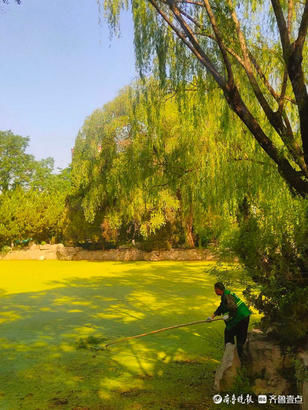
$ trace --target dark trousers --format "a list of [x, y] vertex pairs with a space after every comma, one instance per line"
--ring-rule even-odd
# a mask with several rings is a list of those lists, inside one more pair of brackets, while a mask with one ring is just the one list
[[225, 344], [230, 343], [234, 344], [235, 342], [235, 336], [236, 338], [237, 349], [240, 359], [242, 359], [243, 351], [243, 346], [247, 338], [248, 327], [249, 323], [250, 316], [248, 316], [240, 321], [239, 323], [230, 329], [225, 328]]

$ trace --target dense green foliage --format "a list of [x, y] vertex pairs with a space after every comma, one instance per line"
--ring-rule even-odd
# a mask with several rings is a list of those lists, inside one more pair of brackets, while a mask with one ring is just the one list
[[247, 298], [260, 312], [264, 313], [263, 324], [265, 328], [269, 328], [273, 334], [284, 344], [305, 341], [308, 327], [308, 244], [307, 238], [308, 212], [307, 202], [289, 198], [283, 194], [278, 204], [276, 198], [268, 198], [257, 201], [245, 201], [240, 213], [238, 227], [233, 231], [229, 240], [229, 245], [239, 257], [251, 277], [258, 286], [258, 293], [255, 288], [249, 285], [245, 293]]
[[1, 132], [0, 133], [0, 191], [4, 192], [10, 189], [14, 189], [18, 186], [23, 186], [29, 183], [34, 171], [34, 160], [33, 156], [26, 153], [25, 151], [28, 146], [29, 141], [29, 137], [22, 137], [18, 135], [14, 135], [11, 131]]
[[[85, 122], [76, 140], [72, 165], [73, 192], [69, 200], [71, 220], [67, 233], [76, 232], [67, 239], [98, 242], [106, 246], [115, 246], [135, 240], [145, 249], [184, 246], [192, 247], [214, 245], [222, 254], [231, 253], [238, 256], [257, 286], [252, 292], [248, 289], [247, 294], [252, 304], [265, 314], [264, 325], [275, 324], [283, 341], [300, 340], [305, 334], [308, 324], [301, 318], [308, 308], [306, 300], [307, 240], [306, 200], [294, 197], [270, 160], [245, 130], [237, 117], [226, 110], [226, 106], [216, 88], [210, 90], [203, 98], [201, 110], [199, 95], [192, 93], [180, 107], [176, 98], [151, 80], [122, 91], [116, 99], [91, 115]], [[287, 322], [296, 332], [283, 331]], [[294, 299], [294, 309], [286, 308], [290, 303]]]
[[241, 123], [227, 111], [216, 88], [203, 97], [202, 110], [199, 98], [194, 93], [180, 110], [175, 98], [166, 93], [154, 82], [149, 82], [144, 86], [136, 86], [123, 91], [113, 102], [94, 112], [86, 121], [76, 140], [72, 165], [72, 178], [73, 190], [71, 202], [73, 208], [83, 210], [86, 223], [92, 223], [95, 218], [104, 224], [103, 233], [107, 237], [107, 230], [116, 232], [122, 227], [129, 230], [128, 238], [146, 238], [173, 225], [174, 237], [169, 233], [171, 245], [185, 243], [189, 246], [204, 245], [218, 237], [225, 224], [232, 221], [237, 210], [237, 204], [247, 195], [269, 195], [275, 190], [276, 195], [287, 188], [264, 153], [242, 127]]
[[294, 191], [304, 196], [308, 194], [308, 132], [307, 51], [308, 5], [307, 1], [251, 0], [206, 0], [202, 2], [189, 1], [139, 0], [107, 0], [101, 2], [112, 31], [118, 26], [121, 9], [131, 7], [135, 30], [135, 49], [137, 64], [142, 76], [152, 73], [165, 86], [167, 82], [173, 90], [187, 96], [186, 90], [195, 90], [200, 96], [204, 95], [209, 87], [216, 86], [232, 111], [237, 115], [250, 132], [252, 136], [276, 165], [279, 172]]
[[18, 136], [9, 131], [0, 133], [0, 246], [9, 245], [15, 241], [21, 242], [30, 238], [37, 242], [62, 240], [65, 204], [65, 199], [70, 187], [70, 177], [68, 169], [56, 174], [54, 172], [54, 165], [52, 157], [37, 162], [33, 156], [26, 153], [29, 138]]

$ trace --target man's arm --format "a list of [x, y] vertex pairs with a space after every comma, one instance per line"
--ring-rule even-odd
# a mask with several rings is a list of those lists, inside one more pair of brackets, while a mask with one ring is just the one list
[[225, 310], [224, 305], [223, 296], [222, 296], [220, 305], [219, 306], [216, 310], [211, 317], [211, 319], [213, 319], [217, 316], [219, 316], [224, 313], [225, 313]]

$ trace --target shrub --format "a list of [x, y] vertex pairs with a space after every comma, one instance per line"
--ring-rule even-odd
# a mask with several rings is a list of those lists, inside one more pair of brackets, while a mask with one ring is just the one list
[[231, 245], [260, 291], [255, 291], [256, 287], [251, 285], [246, 288], [245, 295], [249, 302], [263, 314], [262, 325], [265, 329], [270, 329], [272, 334], [279, 338], [281, 343], [287, 345], [301, 344], [307, 334], [308, 324], [308, 243], [307, 239], [308, 227], [308, 210], [307, 201], [294, 199], [292, 210], [287, 212], [286, 207], [278, 212], [273, 203], [269, 203], [265, 208], [253, 206], [247, 202], [245, 213], [240, 212], [238, 216], [238, 228], [233, 236]]
[[1, 249], [0, 253], [4, 256], [12, 250], [12, 248], [8, 246], [3, 246]]

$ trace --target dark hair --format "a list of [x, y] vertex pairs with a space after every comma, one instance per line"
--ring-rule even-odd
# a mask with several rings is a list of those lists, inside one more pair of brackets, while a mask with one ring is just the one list
[[222, 284], [224, 283], [218, 282], [214, 285], [214, 289], [215, 288], [219, 289], [223, 291], [225, 290], [225, 286]]

